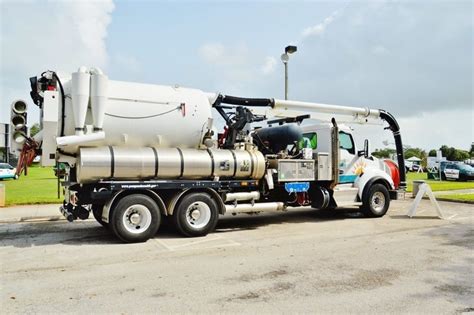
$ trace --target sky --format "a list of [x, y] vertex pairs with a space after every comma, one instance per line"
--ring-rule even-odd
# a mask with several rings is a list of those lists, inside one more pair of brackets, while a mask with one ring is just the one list
[[[8, 122], [11, 102], [17, 98], [29, 100], [29, 77], [38, 75], [45, 70], [74, 71], [81, 65], [102, 67], [110, 79], [170, 85], [174, 84], [237, 96], [284, 98], [284, 69], [279, 57], [287, 44], [297, 45], [298, 51], [289, 58], [289, 99], [384, 109], [396, 116], [401, 127], [404, 144], [429, 150], [445, 144], [466, 150], [474, 140], [473, 33], [474, 10], [472, 1], [295, 1], [44, 1], [0, 0], [0, 122]], [[361, 144], [364, 138], [370, 138], [372, 148], [384, 148], [383, 140], [393, 141], [390, 133], [379, 126], [355, 126], [357, 143]], [[37, 121], [38, 110], [30, 109], [29, 122]]]

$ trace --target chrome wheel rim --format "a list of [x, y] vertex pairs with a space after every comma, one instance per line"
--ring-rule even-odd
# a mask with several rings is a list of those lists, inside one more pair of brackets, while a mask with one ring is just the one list
[[139, 234], [145, 231], [150, 227], [152, 220], [152, 216], [150, 210], [146, 206], [139, 204], [128, 207], [124, 213], [122, 218], [123, 224], [126, 230], [131, 233], [135, 234]]
[[383, 208], [384, 210], [386, 200], [385, 199], [385, 195], [381, 192], [377, 191], [372, 195], [371, 202], [371, 206], [374, 211], [378, 213], [383, 211]]
[[210, 222], [211, 216], [211, 209], [206, 203], [201, 201], [197, 201], [188, 206], [186, 210], [186, 221], [189, 226], [195, 229], [199, 229], [204, 227]]

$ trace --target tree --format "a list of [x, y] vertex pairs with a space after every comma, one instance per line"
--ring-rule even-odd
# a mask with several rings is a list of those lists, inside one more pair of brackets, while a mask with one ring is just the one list
[[386, 149], [376, 149], [374, 153], [373, 151], [372, 154], [374, 157], [381, 158], [391, 158], [391, 157], [395, 152], [396, 154], [396, 150], [388, 148]]
[[412, 157], [417, 157], [421, 159], [421, 165], [425, 168], [427, 165], [427, 152], [420, 148], [411, 148], [411, 147], [404, 150], [404, 155], [405, 159], [408, 159]]
[[471, 144], [471, 145], [469, 153], [471, 157], [474, 157], [474, 142], [472, 143]]
[[433, 149], [429, 151], [428, 156], [431, 157], [436, 157], [437, 155], [437, 151], [434, 149]]
[[40, 125], [37, 123], [33, 124], [30, 128], [30, 137], [32, 137], [36, 135], [40, 130]]
[[462, 150], [457, 149], [453, 147], [448, 147], [447, 145], [443, 145], [440, 149], [442, 153], [442, 154], [447, 160], [454, 161], [462, 161], [468, 159], [469, 159], [470, 154], [468, 151]]

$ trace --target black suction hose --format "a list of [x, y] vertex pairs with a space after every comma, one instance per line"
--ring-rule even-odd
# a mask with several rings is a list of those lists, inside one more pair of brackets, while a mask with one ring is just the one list
[[56, 79], [59, 85], [61, 93], [61, 99], [62, 103], [61, 108], [61, 128], [60, 135], [61, 137], [65, 135], [64, 133], [65, 125], [65, 96], [63, 86], [59, 78], [56, 73], [57, 72], [53, 72], [53, 75]]
[[263, 98], [245, 98], [226, 95], [219, 94], [214, 104], [212, 105], [218, 105], [222, 103], [226, 104], [235, 105], [245, 106], [264, 107], [274, 107], [274, 101], [273, 99]]
[[392, 132], [394, 137], [397, 155], [397, 159], [399, 168], [400, 176], [400, 187], [405, 188], [406, 186], [406, 178], [405, 167], [403, 147], [402, 142], [399, 125], [394, 116], [388, 112], [384, 110], [380, 110], [380, 118], [385, 121], [389, 124], [389, 128]]

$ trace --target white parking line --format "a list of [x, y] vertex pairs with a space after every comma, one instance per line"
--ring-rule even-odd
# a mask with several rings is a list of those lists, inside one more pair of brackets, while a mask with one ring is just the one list
[[[222, 241], [218, 244], [208, 246], [204, 246], [203, 249], [210, 248], [223, 247], [236, 246], [240, 246], [241, 243], [223, 237], [219, 235], [214, 235], [195, 241], [188, 241], [187, 243], [185, 238], [182, 244], [174, 245], [167, 244], [166, 239], [153, 239], [157, 244], [162, 246], [167, 250], [173, 252], [173, 251], [186, 250], [199, 249], [197, 248], [192, 248], [192, 246], [205, 243], [209, 243], [215, 241]], [[181, 241], [178, 239], [173, 239], [170, 241]]]
[[194, 245], [199, 244], [216, 240], [222, 240], [223, 238], [217, 235], [215, 236], [217, 237], [207, 237], [207, 238], [192, 242], [188, 242], [183, 244], [173, 246], [172, 248], [175, 249], [184, 247]]
[[455, 221], [462, 220], [473, 220], [473, 217], [472, 216], [468, 216], [466, 217], [458, 217], [451, 219]]
[[169, 251], [173, 251], [175, 250], [171, 247], [170, 247], [164, 243], [164, 242], [160, 240], [155, 238], [156, 239], [153, 239], [155, 242], [162, 246]]

